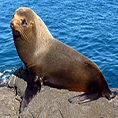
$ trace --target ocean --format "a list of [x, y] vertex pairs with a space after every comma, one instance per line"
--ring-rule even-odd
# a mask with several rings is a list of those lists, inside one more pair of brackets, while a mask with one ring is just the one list
[[22, 1], [14, 0], [0, 0], [0, 83], [4, 83], [8, 80], [10, 75], [16, 70], [23, 65], [17, 54], [14, 44], [11, 30], [9, 25], [13, 15], [16, 9], [20, 7], [28, 7], [32, 9], [40, 16], [47, 26], [54, 37], [75, 49], [89, 58], [94, 62], [96, 63], [103, 73], [108, 83], [109, 87], [114, 88], [118, 88], [118, 1], [116, 0], [75, 0], [39, 0], [41, 1], [35, 0], [36, 1], [30, 0], [31, 1], [26, 0]]

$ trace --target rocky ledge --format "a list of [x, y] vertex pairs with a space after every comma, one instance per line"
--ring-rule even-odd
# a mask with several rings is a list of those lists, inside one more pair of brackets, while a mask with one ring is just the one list
[[[118, 96], [116, 96], [113, 100], [109, 101], [107, 99], [103, 98], [101, 98], [95, 101], [87, 103], [81, 104], [71, 104], [68, 102], [68, 98], [80, 94], [77, 92], [71, 92], [66, 90], [62, 90], [51, 88], [46, 86], [42, 87], [41, 92], [36, 95], [29, 104], [27, 108], [20, 114], [19, 115], [20, 99], [20, 95], [21, 97], [26, 87], [27, 74], [28, 73], [21, 68], [20, 68], [13, 74], [11, 76], [8, 82], [8, 87], [0, 87], [0, 118], [45, 118], [118, 118]], [[118, 89], [116, 89], [117, 90], [118, 92]]]

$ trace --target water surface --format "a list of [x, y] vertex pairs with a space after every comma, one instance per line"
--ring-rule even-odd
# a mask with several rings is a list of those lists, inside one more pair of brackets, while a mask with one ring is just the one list
[[93, 0], [89, 1], [85, 0], [45, 0], [41, 1], [35, 0], [36, 1], [30, 0], [31, 1], [25, 0], [27, 1], [10, 0], [4, 1], [0, 0], [0, 81], [4, 81], [8, 80], [9, 77], [15, 70], [23, 65], [17, 54], [16, 50], [14, 46], [11, 30], [9, 26], [9, 24], [16, 9], [23, 6], [28, 7], [32, 9], [40, 16], [47, 26], [54, 37], [70, 46], [83, 54], [88, 57], [97, 64], [103, 73], [110, 87], [118, 87], [118, 31], [118, 1], [116, 0]]

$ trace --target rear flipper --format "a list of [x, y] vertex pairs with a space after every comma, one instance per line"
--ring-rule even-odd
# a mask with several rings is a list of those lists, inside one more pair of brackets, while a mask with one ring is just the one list
[[68, 100], [70, 103], [74, 103], [79, 104], [89, 102], [95, 100], [97, 100], [101, 95], [99, 93], [87, 94], [89, 93], [86, 93], [76, 96], [73, 97], [68, 99]]
[[117, 94], [118, 96], [118, 89], [111, 89], [111, 93], [110, 98], [113, 99]]

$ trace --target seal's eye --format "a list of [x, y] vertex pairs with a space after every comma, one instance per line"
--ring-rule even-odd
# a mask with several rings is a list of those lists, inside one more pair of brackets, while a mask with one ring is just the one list
[[28, 23], [27, 23], [25, 19], [21, 19], [21, 25], [26, 26], [27, 26]]

